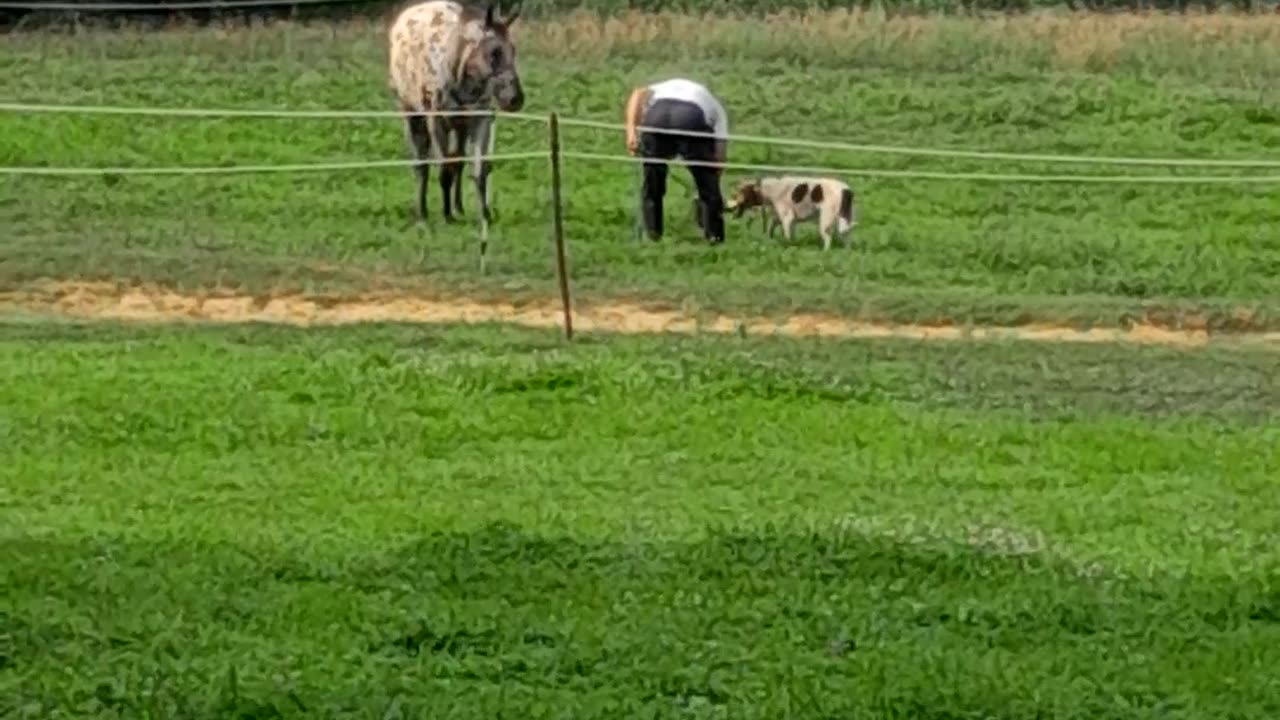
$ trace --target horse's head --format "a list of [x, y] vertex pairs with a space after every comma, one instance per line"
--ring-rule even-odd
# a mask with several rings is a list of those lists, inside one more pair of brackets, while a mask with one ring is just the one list
[[516, 66], [516, 50], [509, 37], [509, 29], [520, 14], [519, 4], [506, 14], [500, 14], [493, 2], [487, 5], [483, 19], [479, 20], [483, 27], [482, 37], [473, 50], [467, 63], [468, 74], [484, 81], [489, 96], [493, 98], [501, 111], [518, 112], [524, 106], [524, 94]]

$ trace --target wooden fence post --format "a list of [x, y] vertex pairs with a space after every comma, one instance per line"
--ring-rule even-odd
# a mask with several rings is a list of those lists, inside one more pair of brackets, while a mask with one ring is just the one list
[[561, 171], [560, 167], [561, 155], [558, 115], [552, 111], [549, 117], [550, 155], [552, 203], [552, 228], [558, 278], [563, 310], [565, 340], [572, 340], [573, 330], [568, 278], [566, 268], [563, 234], [563, 215], [561, 191]]

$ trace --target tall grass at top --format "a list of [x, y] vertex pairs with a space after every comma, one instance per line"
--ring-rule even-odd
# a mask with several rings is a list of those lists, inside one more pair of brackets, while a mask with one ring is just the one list
[[850, 73], [863, 65], [981, 70], [1004, 66], [1020, 70], [1055, 69], [1099, 72], [1142, 71], [1241, 77], [1249, 74], [1256, 83], [1266, 82], [1280, 66], [1280, 17], [1216, 14], [1161, 15], [1145, 14], [1072, 14], [1042, 13], [984, 18], [945, 16], [892, 16], [880, 11], [835, 10], [816, 12], [783, 11], [759, 17], [630, 12], [607, 17], [581, 11], [556, 20], [532, 21], [521, 30], [520, 42], [531, 52], [562, 55], [567, 58], [680, 53], [767, 57], [816, 64], [850, 65]]
[[[1271, 87], [1280, 73], [1280, 14], [1212, 13], [1062, 13], [1049, 10], [1017, 15], [984, 16], [898, 15], [879, 10], [838, 9], [805, 11], [785, 10], [761, 14], [624, 11], [607, 15], [585, 10], [521, 20], [514, 30], [521, 53], [577, 61], [624, 61], [629, 58], [739, 57], [848, 68], [851, 73], [870, 68], [912, 68], [974, 72], [1059, 70], [1107, 73], [1175, 74], [1253, 87]], [[258, 46], [263, 37], [279, 38], [281, 21], [228, 21], [200, 28], [177, 20], [165, 27], [167, 33], [219, 34], [223, 48], [236, 53]], [[288, 23], [290, 35], [300, 42], [346, 39], [382, 44], [384, 21], [355, 17], [349, 20]], [[131, 49], [140, 34], [153, 35], [155, 31], [127, 26], [113, 29], [82, 27], [75, 30], [78, 42]], [[51, 43], [47, 34], [11, 35], [6, 51], [21, 52]]]

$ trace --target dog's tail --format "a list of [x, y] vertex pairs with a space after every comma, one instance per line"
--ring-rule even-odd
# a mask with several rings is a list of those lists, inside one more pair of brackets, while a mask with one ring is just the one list
[[852, 189], [844, 188], [841, 193], [839, 215], [844, 221], [850, 225], [855, 225], [856, 221], [854, 217], [854, 193]]

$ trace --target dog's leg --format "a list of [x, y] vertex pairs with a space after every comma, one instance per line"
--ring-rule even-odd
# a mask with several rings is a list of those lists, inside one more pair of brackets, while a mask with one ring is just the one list
[[783, 235], [786, 241], [790, 242], [793, 238], [793, 227], [795, 220], [794, 214], [789, 211], [783, 211], [780, 218]]
[[819, 219], [820, 223], [820, 235], [823, 242], [823, 252], [829, 251], [832, 241], [832, 234], [837, 226], [837, 218], [832, 214], [828, 214], [825, 210], [821, 212]]

